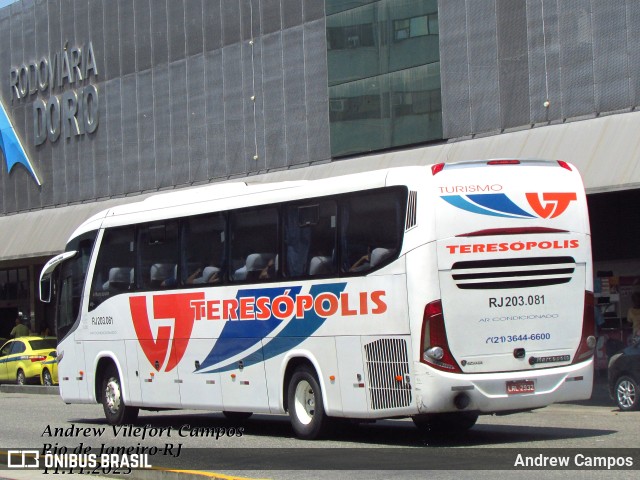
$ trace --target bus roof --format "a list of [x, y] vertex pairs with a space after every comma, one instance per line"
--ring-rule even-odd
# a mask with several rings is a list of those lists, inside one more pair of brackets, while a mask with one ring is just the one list
[[132, 224], [188, 215], [194, 215], [271, 203], [315, 197], [381, 187], [385, 186], [387, 177], [390, 171], [398, 172], [403, 170], [412, 171], [419, 169], [426, 172], [427, 167], [397, 167], [397, 168], [378, 170], [315, 180], [304, 180], [267, 183], [251, 183], [243, 181], [213, 184], [152, 195], [143, 200], [107, 209], [91, 217], [76, 229], [71, 238], [96, 228]]
[[[272, 203], [283, 202], [382, 187], [388, 184], [398, 185], [409, 184], [422, 178], [437, 178], [437, 172], [486, 166], [514, 162], [521, 166], [538, 166], [561, 167], [571, 170], [572, 166], [564, 162], [536, 159], [487, 159], [425, 166], [402, 166], [309, 180], [295, 180], [276, 182], [257, 182], [252, 183], [248, 180], [225, 183], [218, 183], [155, 194], [137, 202], [116, 206], [98, 213], [79, 226], [71, 236], [73, 238], [88, 231], [104, 227], [132, 224], [211, 212], [242, 208]], [[577, 172], [574, 166], [572, 171]]]

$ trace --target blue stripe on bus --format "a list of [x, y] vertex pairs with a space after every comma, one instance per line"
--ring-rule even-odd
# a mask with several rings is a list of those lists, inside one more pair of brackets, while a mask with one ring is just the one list
[[[199, 370], [206, 368], [224, 361], [244, 351], [248, 350], [258, 343], [283, 322], [272, 315], [268, 320], [253, 320], [227, 321], [224, 326], [219, 338], [200, 366]], [[301, 286], [295, 287], [282, 287], [239, 290], [236, 296], [238, 300], [244, 297], [258, 298], [263, 297], [268, 297], [271, 303], [275, 297], [286, 295], [293, 298], [301, 291]]]
[[512, 201], [508, 196], [503, 193], [496, 193], [492, 194], [471, 194], [467, 196], [470, 200], [486, 208], [504, 213], [511, 214], [528, 218], [535, 218], [535, 217], [521, 208]]
[[[537, 218], [523, 210], [515, 204], [504, 194], [484, 194], [482, 195], [469, 195], [465, 198], [459, 195], [451, 195], [441, 196], [442, 199], [456, 207], [470, 212], [484, 215], [508, 218]], [[472, 200], [474, 203], [468, 200]]]
[[[262, 349], [252, 353], [241, 359], [245, 367], [268, 360], [297, 346], [313, 334], [325, 321], [327, 317], [320, 317], [313, 309], [305, 312], [304, 318], [289, 321], [287, 325], [270, 341], [264, 345]], [[315, 285], [310, 288], [310, 295], [314, 298], [318, 295], [324, 293], [332, 293], [339, 297], [346, 287], [346, 282]], [[204, 373], [217, 373], [237, 369], [237, 360], [228, 364]], [[220, 344], [229, 343], [240, 346], [246, 338], [227, 338], [224, 342], [221, 337], [212, 351]], [[261, 321], [243, 321], [241, 322], [226, 322], [249, 324], [247, 329], [251, 329], [251, 324]], [[215, 363], [210, 363], [206, 365], [201, 365], [200, 370]], [[233, 355], [229, 355], [218, 362], [222, 362]], [[256, 295], [256, 291], [252, 290], [252, 295], [261, 296], [265, 295]], [[300, 287], [296, 287], [296, 295], [300, 291]], [[264, 289], [260, 289], [259, 293], [264, 293]], [[218, 349], [223, 350], [222, 345]], [[252, 346], [258, 342], [254, 341]]]

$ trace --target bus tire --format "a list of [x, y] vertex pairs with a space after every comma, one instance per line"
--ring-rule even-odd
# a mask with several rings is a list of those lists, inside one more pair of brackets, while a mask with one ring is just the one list
[[463, 433], [472, 428], [475, 424], [478, 418], [478, 414], [471, 412], [455, 412], [451, 413], [429, 414], [414, 416], [412, 419], [417, 428], [427, 433], [442, 434], [458, 434]]
[[240, 412], [228, 411], [224, 411], [222, 412], [226, 419], [233, 421], [239, 422], [242, 421], [249, 419], [253, 414], [252, 412]]
[[312, 440], [320, 438], [327, 432], [329, 424], [329, 419], [324, 410], [324, 406], [322, 398], [322, 392], [314, 370], [308, 366], [304, 365], [297, 368], [293, 374], [288, 386], [288, 408], [291, 424], [295, 434], [298, 438], [306, 440]]
[[111, 425], [120, 425], [134, 423], [140, 410], [136, 407], [132, 407], [125, 405], [122, 395], [121, 383], [117, 369], [114, 365], [110, 365], [106, 369], [102, 378], [102, 402], [103, 408], [107, 422]]

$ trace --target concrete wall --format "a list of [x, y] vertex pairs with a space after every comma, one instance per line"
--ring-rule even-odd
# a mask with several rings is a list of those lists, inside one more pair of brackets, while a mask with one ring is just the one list
[[560, 123], [567, 119], [596, 116], [603, 113], [632, 110], [640, 104], [640, 37], [635, 33], [640, 19], [640, 2], [625, 0], [600, 1], [596, 0], [529, 0], [523, 1], [501, 0], [439, 0], [440, 40], [444, 138], [451, 139], [489, 133], [500, 133], [503, 129], [526, 128], [535, 124]]
[[[3, 104], [43, 185], [39, 186], [20, 164], [8, 172], [5, 161], [0, 168], [0, 214], [137, 193], [330, 160], [330, 155], [324, 1], [318, 0], [79, 0], [23, 0], [0, 10], [0, 29], [6, 42], [0, 52], [0, 91]], [[63, 112], [59, 138], [38, 143], [34, 104], [48, 106], [52, 96], [57, 97]], [[67, 54], [74, 79], [61, 70], [62, 84], [39, 88], [25, 77], [36, 76], [38, 67], [60, 63]], [[72, 121], [64, 121], [65, 102], [74, 92], [79, 106], [91, 111], [95, 131], [76, 132]], [[96, 67], [79, 80], [73, 57], [87, 59], [90, 41]], [[82, 104], [86, 87], [93, 87], [96, 93], [89, 106]], [[83, 128], [83, 113], [77, 109], [78, 131]]]

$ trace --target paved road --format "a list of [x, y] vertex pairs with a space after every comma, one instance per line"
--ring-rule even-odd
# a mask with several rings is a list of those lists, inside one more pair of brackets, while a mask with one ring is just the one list
[[[424, 435], [407, 420], [382, 421], [374, 424], [345, 425], [331, 439], [306, 443], [293, 437], [287, 417], [258, 415], [241, 424], [230, 422], [221, 415], [198, 412], [142, 412], [136, 429], [115, 430], [105, 424], [100, 405], [66, 405], [56, 396], [27, 395], [18, 393], [0, 393], [0, 411], [4, 412], [0, 448], [29, 448], [42, 449], [45, 444], [60, 451], [89, 446], [102, 453], [118, 447], [151, 448], [182, 448], [180, 456], [175, 460], [166, 455], [173, 467], [183, 468], [215, 468], [219, 472], [242, 477], [290, 479], [309, 478], [348, 478], [352, 480], [375, 478], [426, 478], [424, 471], [402, 471], [396, 474], [384, 468], [424, 467], [416, 457], [429, 456], [435, 466], [445, 461], [445, 468], [429, 472], [429, 479], [455, 478], [450, 469], [474, 468], [487, 460], [496, 462], [497, 468], [504, 468], [504, 460], [511, 462], [517, 453], [540, 452], [532, 449], [571, 449], [562, 452], [590, 455], [594, 452], [617, 453], [619, 449], [637, 446], [640, 438], [640, 412], [620, 413], [600, 390], [590, 402], [554, 405], [537, 411], [506, 416], [483, 416], [469, 433], [458, 438], [442, 438]], [[545, 470], [535, 472], [535, 478], [553, 478], [579, 474], [581, 478], [602, 478], [602, 473], [612, 478], [636, 478], [640, 464], [640, 454], [634, 471], [601, 472], [597, 471], [563, 472]], [[526, 472], [500, 471], [500, 478], [522, 478]], [[495, 472], [484, 470], [472, 473], [474, 478], [495, 478]], [[346, 463], [358, 471], [328, 470]], [[4, 470], [0, 477], [18, 478], [20, 474]], [[297, 465], [304, 470], [280, 470], [289, 465]], [[457, 478], [468, 478], [472, 472], [464, 471]], [[375, 471], [361, 472], [369, 467], [374, 465]]]

